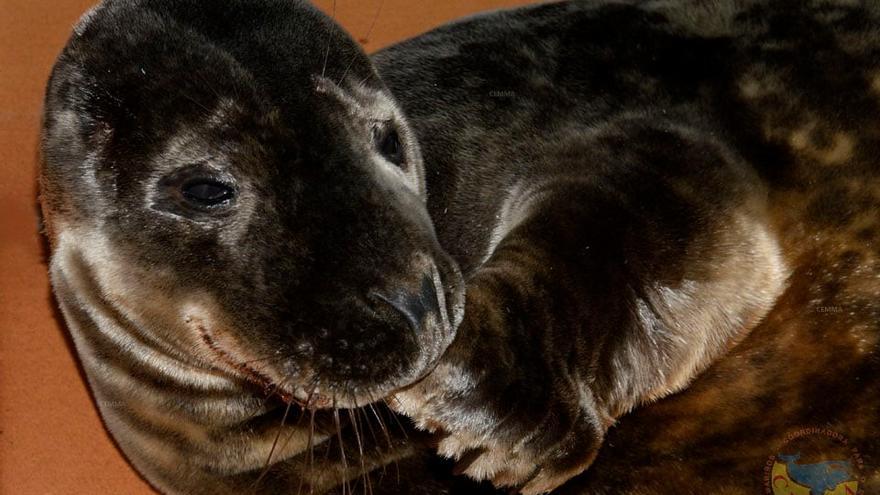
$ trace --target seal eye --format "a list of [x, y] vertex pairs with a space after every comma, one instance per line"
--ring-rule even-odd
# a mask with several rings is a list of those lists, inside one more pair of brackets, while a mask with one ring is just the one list
[[230, 200], [233, 196], [233, 189], [230, 187], [218, 181], [209, 179], [196, 179], [187, 182], [182, 186], [181, 193], [185, 199], [200, 206], [207, 207], [217, 206]]
[[389, 128], [377, 131], [376, 141], [378, 150], [386, 160], [398, 166], [403, 165], [403, 152], [398, 133], [395, 128]]

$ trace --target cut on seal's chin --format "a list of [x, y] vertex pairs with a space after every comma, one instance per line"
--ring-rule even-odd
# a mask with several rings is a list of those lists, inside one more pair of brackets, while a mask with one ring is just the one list
[[186, 325], [198, 335], [201, 345], [198, 358], [209, 365], [215, 371], [249, 384], [256, 394], [262, 394], [268, 399], [275, 397], [284, 403], [295, 404], [306, 409], [343, 408], [356, 408], [382, 400], [419, 381], [431, 371], [437, 362], [436, 358], [429, 360], [422, 356], [417, 367], [404, 375], [414, 377], [399, 384], [389, 383], [368, 386], [340, 383], [325, 383], [306, 363], [298, 363], [295, 370], [290, 368], [282, 370], [270, 364], [273, 359], [255, 355], [240, 344], [239, 339], [215, 325], [209, 325], [202, 318], [189, 315], [185, 317]]

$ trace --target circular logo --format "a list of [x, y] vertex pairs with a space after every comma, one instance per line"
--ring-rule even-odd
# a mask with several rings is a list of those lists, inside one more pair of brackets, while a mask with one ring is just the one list
[[764, 468], [765, 495], [861, 495], [860, 486], [864, 485], [864, 477], [859, 474], [863, 471], [863, 459], [857, 448], [849, 445], [847, 438], [833, 430], [822, 428], [803, 428], [787, 435], [783, 444], [767, 461]]

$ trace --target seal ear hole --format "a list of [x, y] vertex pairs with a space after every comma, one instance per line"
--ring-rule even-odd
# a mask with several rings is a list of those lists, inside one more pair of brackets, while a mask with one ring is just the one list
[[404, 166], [404, 157], [403, 148], [398, 131], [392, 124], [386, 124], [381, 126], [375, 127], [373, 132], [374, 144], [378, 152], [388, 161], [399, 167]]

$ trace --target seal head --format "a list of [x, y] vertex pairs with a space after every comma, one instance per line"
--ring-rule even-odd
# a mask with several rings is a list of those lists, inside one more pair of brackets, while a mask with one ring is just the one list
[[[439, 246], [426, 207], [424, 169], [413, 131], [359, 46], [328, 18], [303, 1], [227, 2], [222, 12], [192, 0], [161, 1], [109, 0], [83, 17], [55, 67], [47, 93], [43, 140], [42, 198], [52, 247], [54, 280], [85, 279], [134, 321], [139, 337], [164, 353], [274, 389], [284, 397], [321, 406], [349, 406], [375, 400], [426, 375], [451, 341], [463, 310], [463, 280], [454, 262]], [[297, 29], [283, 29], [278, 23], [297, 19]]]

